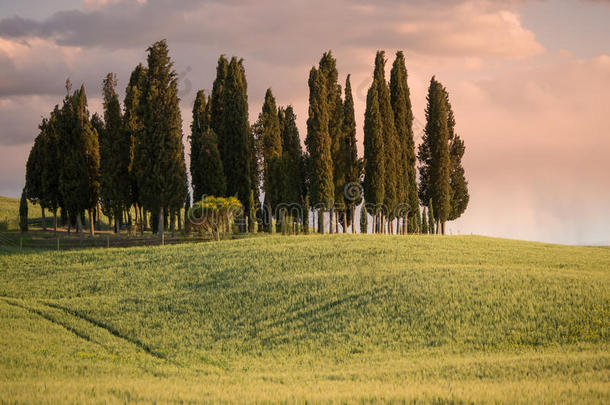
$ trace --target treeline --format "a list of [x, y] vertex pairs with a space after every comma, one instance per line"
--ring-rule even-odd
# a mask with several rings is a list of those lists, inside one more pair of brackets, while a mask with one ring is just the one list
[[[455, 121], [446, 89], [433, 77], [430, 84], [424, 138], [416, 154], [413, 130], [413, 116], [403, 52], [397, 52], [387, 83], [385, 76], [385, 54], [380, 50], [376, 56], [372, 83], [367, 95], [364, 129], [364, 157], [359, 159], [357, 154], [354, 103], [349, 74], [343, 87], [339, 84], [336, 61], [329, 50], [309, 73], [309, 105], [305, 151], [302, 149], [293, 106], [278, 106], [272, 91], [268, 88], [259, 118], [251, 125], [249, 121], [246, 74], [242, 59], [219, 57], [211, 94], [197, 91], [192, 112], [190, 143], [190, 169], [193, 200], [198, 201], [205, 196], [235, 196], [241, 202], [248, 229], [273, 231], [275, 221], [288, 222], [308, 233], [309, 227], [310, 210], [317, 214], [317, 232], [356, 232], [356, 206], [361, 205], [360, 230], [367, 233], [368, 215], [372, 216], [373, 233], [443, 233], [445, 221], [456, 219], [465, 211], [469, 197], [461, 161], [465, 149], [463, 141], [454, 133]], [[66, 98], [42, 122], [27, 163], [24, 196], [52, 212], [56, 229], [60, 210], [63, 223], [72, 224], [82, 233], [85, 213], [89, 215], [89, 228], [92, 235], [102, 213], [114, 219], [116, 233], [120, 231], [120, 222], [134, 220], [141, 232], [148, 227], [149, 217], [152, 230], [163, 237], [164, 227], [180, 228], [182, 207], [188, 213], [191, 201], [188, 184], [176, 75], [165, 40], [148, 47], [147, 65], [138, 64], [131, 74], [122, 108], [116, 90], [116, 76], [110, 72], [103, 82], [104, 116], [89, 115], [84, 86], [72, 93], [70, 81], [66, 83]], [[419, 163], [419, 186], [417, 180], [417, 159]]]

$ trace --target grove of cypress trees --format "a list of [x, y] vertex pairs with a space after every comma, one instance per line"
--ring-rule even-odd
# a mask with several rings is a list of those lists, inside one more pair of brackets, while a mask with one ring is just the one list
[[419, 147], [418, 156], [420, 163], [420, 173], [419, 196], [421, 201], [433, 201], [434, 216], [437, 222], [436, 228], [439, 233], [444, 233], [444, 223], [449, 217], [451, 206], [451, 190], [450, 185], [451, 163], [449, 147], [449, 137], [448, 114], [445, 95], [442, 85], [433, 77], [430, 83], [427, 99], [426, 120], [427, 120], [422, 143]]
[[19, 209], [19, 226], [21, 232], [28, 232], [28, 206], [27, 201], [26, 188], [24, 187], [21, 195]]
[[367, 98], [364, 125], [364, 171], [365, 175], [363, 184], [365, 201], [372, 205], [370, 214], [374, 217], [373, 228], [373, 233], [379, 232], [381, 205], [383, 204], [385, 196], [385, 162], [384, 141], [382, 127], [382, 117], [379, 108], [378, 87], [374, 81], [367, 93]]
[[148, 48], [148, 65], [146, 85], [144, 93], [144, 131], [137, 145], [136, 162], [138, 189], [142, 202], [146, 207], [158, 216], [158, 230], [159, 238], [163, 241], [164, 233], [164, 226], [165, 210], [182, 205], [186, 197], [185, 183], [186, 173], [182, 140], [182, 127], [177, 90], [177, 76], [168, 53], [167, 41], [161, 40]]
[[[104, 126], [99, 136], [101, 164], [100, 163], [101, 193], [102, 204], [115, 218], [120, 218], [124, 210], [131, 206], [129, 168], [131, 164], [131, 134], [125, 130], [118, 96], [115, 90], [116, 83], [116, 77], [113, 73], [109, 73], [103, 83]], [[120, 234], [120, 227], [116, 225], [115, 232]], [[114, 222], [118, 224], [119, 220]]]
[[[251, 144], [250, 133], [250, 128], [248, 120], [248, 109], [245, 78], [242, 61], [233, 57], [229, 64], [223, 96], [223, 120], [221, 124], [220, 133], [217, 133], [220, 152], [226, 179], [226, 194], [230, 196], [236, 196], [247, 210], [252, 178], [251, 173], [250, 148]], [[212, 98], [212, 111], [216, 108]], [[215, 133], [217, 131], [212, 127]]]
[[307, 122], [307, 128], [306, 145], [309, 156], [309, 183], [310, 203], [319, 210], [318, 219], [319, 233], [324, 233], [324, 211], [331, 209], [334, 201], [333, 169], [331, 151], [331, 141], [329, 131], [329, 118], [325, 80], [324, 75], [316, 68], [312, 67], [309, 78], [309, 116]]
[[[419, 221], [419, 202], [417, 190], [416, 173], [415, 165], [416, 161], [415, 148], [412, 124], [413, 124], [413, 115], [409, 89], [407, 79], [408, 77], [406, 68], [404, 55], [402, 51], [397, 51], [391, 72], [390, 87], [391, 101], [398, 140], [397, 166], [398, 180], [397, 184], [398, 190], [399, 202], [408, 204], [409, 212], [408, 217], [417, 217], [415, 221]], [[403, 227], [408, 224], [407, 218], [403, 218]], [[414, 231], [413, 226], [408, 229], [401, 232], [410, 231]]]

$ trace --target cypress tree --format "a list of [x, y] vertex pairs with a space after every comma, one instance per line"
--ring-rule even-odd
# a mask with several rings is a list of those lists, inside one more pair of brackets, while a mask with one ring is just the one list
[[281, 165], [282, 151], [282, 143], [279, 118], [275, 99], [270, 88], [266, 90], [265, 99], [259, 119], [261, 134], [261, 139], [263, 150], [263, 189], [265, 193], [265, 199], [273, 214], [276, 205], [280, 203], [282, 199], [282, 178], [284, 175]]
[[24, 186], [20, 200], [19, 211], [19, 224], [21, 232], [28, 232], [28, 207], [27, 200], [26, 189]]
[[[46, 120], [44, 120], [39, 127], [40, 132], [36, 137], [27, 159], [26, 166], [26, 179], [24, 189], [26, 198], [34, 204], [40, 203], [44, 218], [44, 198], [42, 182], [44, 158], [44, 134], [46, 126]], [[43, 220], [43, 230], [44, 228], [44, 219]]]
[[363, 235], [364, 234], [368, 233], [368, 219], [367, 214], [368, 216], [367, 210], [365, 206], [365, 204], [362, 204], [360, 212], [360, 231]]
[[226, 185], [224, 172], [222, 162], [218, 148], [217, 137], [211, 128], [207, 128], [200, 138], [200, 146], [198, 154], [198, 159], [197, 166], [201, 176], [198, 181], [196, 198], [198, 202], [204, 196], [222, 196], [226, 194]]
[[[410, 92], [407, 80], [408, 76], [406, 68], [404, 55], [402, 51], [398, 51], [392, 67], [390, 84], [391, 102], [394, 115], [395, 124], [398, 140], [397, 166], [398, 180], [397, 184], [398, 190], [399, 202], [408, 204], [409, 212], [408, 217], [416, 217], [415, 221], [419, 223], [419, 203], [417, 191], [416, 172], [415, 165], [416, 161], [414, 140], [412, 124], [413, 120], [412, 106], [410, 98]], [[414, 229], [408, 229], [409, 232]]]
[[53, 223], [55, 233], [57, 230], [57, 210], [61, 203], [61, 198], [59, 182], [58, 135], [57, 123], [60, 114], [59, 107], [56, 105], [47, 122], [43, 121], [44, 134], [43, 139], [43, 143], [42, 176], [41, 181], [42, 191], [42, 195], [44, 199], [44, 205], [52, 210], [54, 217]]
[[225, 94], [225, 90], [228, 74], [229, 63], [224, 55], [220, 55], [217, 63], [216, 76], [212, 89], [211, 98], [209, 102], [210, 106], [210, 126], [216, 135], [218, 140], [218, 147], [221, 155], [221, 159], [225, 162], [224, 137], [225, 139], [224, 125], [225, 117], [224, 119]]
[[385, 195], [385, 162], [384, 141], [382, 129], [382, 117], [379, 109], [378, 88], [374, 81], [367, 93], [367, 99], [364, 124], [364, 171], [365, 175], [363, 184], [365, 201], [373, 206], [370, 213], [374, 216], [373, 232], [378, 232], [380, 208], [384, 201]]
[[422, 143], [419, 148], [418, 155], [420, 162], [420, 173], [419, 196], [421, 201], [433, 200], [434, 206], [434, 213], [437, 223], [437, 230], [442, 234], [444, 230], [444, 223], [449, 217], [451, 206], [451, 190], [450, 185], [451, 163], [449, 147], [449, 131], [447, 105], [444, 91], [442, 86], [433, 76], [431, 80], [427, 98], [426, 118], [427, 120]]
[[[345, 184], [349, 184], [353, 186], [360, 183], [360, 175], [361, 169], [357, 154], [356, 127], [354, 108], [354, 104], [350, 80], [350, 75], [348, 74], [346, 79], [345, 90], [345, 98], [343, 106], [344, 110], [343, 115], [343, 130], [342, 155], [344, 160], [345, 180]], [[357, 195], [350, 193], [346, 198], [347, 207], [349, 208], [349, 216], [352, 223], [352, 233], [356, 233], [355, 218], [355, 207], [362, 202], [362, 197], [359, 186]], [[344, 186], [341, 192], [345, 194], [347, 191]]]
[[466, 210], [469, 200], [468, 183], [465, 177], [464, 169], [462, 165], [462, 160], [465, 150], [465, 146], [463, 141], [455, 132], [455, 119], [449, 99], [449, 95], [446, 89], [443, 88], [448, 115], [449, 142], [449, 146], [451, 165], [450, 181], [451, 195], [451, 208], [447, 220], [451, 221], [460, 217]]
[[[397, 169], [399, 146], [398, 138], [396, 132], [388, 84], [385, 79], [385, 65], [386, 61], [384, 51], [378, 51], [375, 59], [374, 82], [378, 90], [378, 97], [379, 109], [381, 116], [381, 120], [384, 148], [385, 169], [384, 180], [385, 184], [384, 189], [384, 198], [383, 203], [387, 209], [388, 221], [394, 220], [394, 211], [398, 204], [398, 196], [397, 177], [400, 175]], [[388, 229], [389, 233], [393, 230]]]
[[338, 83], [338, 72], [336, 66], [336, 59], [332, 56], [332, 52], [329, 51], [324, 53], [319, 63], [319, 70], [323, 77], [323, 81], [326, 89], [326, 100], [329, 119], [328, 126], [328, 130], [331, 142], [331, 157], [333, 169], [334, 201], [330, 214], [330, 226], [329, 228], [332, 234], [334, 227], [338, 226], [337, 215], [337, 210], [343, 210], [345, 206], [344, 190], [346, 174], [346, 166], [344, 150], [345, 137], [343, 131], [343, 118], [344, 110], [343, 103], [341, 99], [341, 87]]
[[306, 145], [309, 156], [310, 184], [310, 203], [319, 209], [319, 232], [324, 234], [324, 212], [332, 207], [334, 200], [333, 167], [331, 157], [331, 141], [329, 133], [329, 117], [327, 103], [327, 98], [324, 75], [316, 68], [312, 67], [309, 78], [309, 116], [307, 122], [307, 128]]
[[294, 112], [293, 107], [290, 105], [285, 108], [279, 108], [278, 115], [280, 126], [282, 149], [282, 166], [284, 171], [281, 197], [281, 201], [288, 204], [298, 204], [302, 202], [304, 194], [305, 185], [303, 161], [303, 151], [301, 146], [299, 134], [296, 122], [296, 116]]
[[[128, 208], [131, 202], [130, 193], [130, 179], [129, 168], [131, 164], [131, 135], [124, 127], [119, 100], [115, 89], [117, 82], [114, 73], [109, 73], [103, 83], [104, 103], [104, 126], [99, 135], [101, 163], [100, 167], [101, 181], [101, 197], [103, 206], [116, 218], [120, 218], [124, 210]], [[116, 227], [115, 232], [120, 233], [120, 227]]]
[[251, 233], [256, 233], [257, 231], [257, 227], [256, 206], [254, 198], [254, 191], [250, 190], [249, 204], [248, 221], [248, 232]]
[[144, 128], [142, 136], [137, 145], [136, 162], [138, 189], [143, 205], [158, 216], [158, 231], [161, 241], [164, 236], [164, 219], [167, 211], [183, 204], [186, 198], [184, 185], [186, 181], [186, 171], [182, 138], [182, 123], [177, 92], [177, 76], [168, 53], [167, 41], [161, 40], [148, 48], [148, 65], [146, 85], [144, 93], [143, 120]]
[[[210, 128], [209, 106], [206, 101], [206, 97], [203, 90], [198, 90], [193, 108], [192, 115], [190, 142], [190, 169], [193, 194], [196, 201], [200, 200], [204, 194], [202, 187], [202, 183], [206, 173], [200, 164], [200, 151], [202, 147], [203, 138]], [[218, 150], [217, 140], [216, 138], [214, 148]], [[223, 196], [225, 191], [224, 190], [222, 195], [214, 194], [207, 195]], [[224, 184], [224, 173], [222, 173], [223, 182]]]
[[[76, 221], [78, 230], [82, 237], [82, 213], [88, 209], [90, 218], [93, 218], [92, 212], [99, 199], [99, 164], [100, 166], [98, 135], [96, 130], [91, 126], [87, 109], [87, 100], [83, 84], [80, 89], [74, 92], [72, 96], [67, 95], [62, 109], [61, 128], [58, 142], [60, 167], [60, 185], [62, 200], [69, 213]], [[90, 234], [94, 235], [93, 223], [90, 223]]]
[[432, 200], [429, 200], [428, 205], [428, 233], [431, 234], [435, 234], [435, 217], [433, 208], [433, 204]]
[[[217, 134], [220, 152], [222, 159], [226, 181], [226, 194], [230, 196], [236, 196], [247, 210], [252, 178], [251, 173], [250, 129], [248, 121], [248, 110], [245, 79], [242, 62], [233, 57], [229, 63], [224, 92], [223, 109], [223, 119], [221, 127], [222, 135]], [[212, 100], [212, 109], [216, 108]]]
[[139, 196], [137, 179], [136, 175], [138, 171], [136, 167], [137, 162], [145, 161], [141, 158], [136, 158], [136, 154], [139, 149], [137, 146], [140, 140], [144, 135], [144, 105], [145, 107], [144, 92], [146, 87], [147, 75], [147, 70], [142, 64], [138, 64], [131, 74], [130, 78], [126, 91], [124, 102], [124, 116], [123, 114], [124, 127], [130, 139], [129, 155], [130, 163], [129, 168], [130, 190], [131, 195], [130, 204], [136, 205], [136, 216], [140, 210], [141, 232], [143, 233], [145, 226], [145, 216], [142, 207], [141, 200]]
[[422, 217], [422, 222], [421, 233], [426, 234], [428, 233], [429, 227], [428, 229], [428, 225], [426, 209], [424, 206], [424, 209]]

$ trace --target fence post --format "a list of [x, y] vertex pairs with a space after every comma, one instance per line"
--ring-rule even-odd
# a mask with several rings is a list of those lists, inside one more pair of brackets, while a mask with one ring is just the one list
[[20, 238], [20, 250], [22, 250], [23, 246], [23, 238]]

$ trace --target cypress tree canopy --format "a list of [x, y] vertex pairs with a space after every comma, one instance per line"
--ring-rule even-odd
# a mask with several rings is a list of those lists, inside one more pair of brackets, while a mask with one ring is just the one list
[[417, 190], [416, 173], [415, 165], [416, 161], [415, 148], [412, 124], [413, 120], [412, 106], [410, 98], [410, 92], [407, 80], [408, 77], [406, 68], [404, 55], [402, 51], [398, 51], [392, 67], [390, 85], [391, 102], [394, 115], [395, 125], [398, 139], [397, 168], [399, 175], [397, 183], [398, 198], [401, 203], [407, 203], [409, 207], [409, 217], [419, 217], [419, 202]]
[[[217, 134], [220, 146], [226, 181], [227, 195], [236, 196], [242, 203], [247, 211], [252, 178], [251, 174], [250, 129], [248, 119], [248, 110], [245, 77], [242, 61], [233, 57], [229, 64], [224, 93], [222, 130], [224, 131], [222, 136]], [[212, 99], [212, 109], [216, 108]]]
[[[374, 81], [367, 93], [367, 99], [364, 124], [364, 171], [365, 175], [363, 184], [364, 190], [364, 195], [366, 202], [377, 206], [383, 204], [385, 195], [385, 161], [384, 142], [382, 128], [382, 117], [379, 108], [378, 87]], [[378, 209], [371, 213], [378, 213]]]
[[130, 146], [129, 151], [130, 155], [129, 176], [130, 180], [131, 202], [141, 204], [139, 196], [138, 189], [135, 164], [144, 160], [135, 157], [138, 150], [137, 145], [140, 139], [143, 135], [144, 123], [144, 105], [145, 107], [144, 92], [146, 87], [147, 75], [147, 70], [142, 64], [138, 64], [131, 74], [130, 78], [126, 91], [124, 102], [124, 114], [123, 118], [125, 130], [129, 136], [130, 140]]
[[306, 145], [309, 156], [310, 176], [310, 204], [330, 210], [334, 202], [333, 168], [331, 157], [331, 141], [329, 131], [329, 118], [325, 80], [324, 75], [315, 67], [310, 70], [309, 83], [309, 116], [307, 122], [307, 130]]
[[442, 224], [448, 219], [451, 207], [451, 191], [450, 184], [451, 164], [449, 146], [449, 136], [448, 113], [445, 94], [442, 85], [433, 77], [430, 83], [427, 99], [426, 118], [426, 125], [422, 142], [419, 148], [418, 157], [420, 161], [420, 182], [419, 195], [421, 201], [433, 201], [433, 207], [435, 218]]
[[282, 196], [281, 201], [287, 203], [301, 203], [305, 190], [303, 151], [301, 146], [299, 134], [296, 122], [296, 116], [294, 112], [293, 107], [290, 105], [285, 108], [280, 108], [278, 112], [278, 116], [280, 124], [282, 147], [284, 165], [285, 169], [285, 182], [283, 186]]
[[[190, 166], [191, 180], [193, 191], [193, 195], [196, 200], [200, 199], [204, 193], [202, 189], [203, 179], [205, 172], [200, 164], [200, 159], [199, 155], [202, 147], [203, 137], [206, 132], [210, 129], [208, 112], [209, 112], [205, 94], [203, 90], [198, 90], [193, 108], [192, 115], [190, 142]], [[217, 150], [217, 142], [215, 134], [213, 136], [215, 148]], [[224, 183], [224, 172], [222, 175], [223, 179], [222, 183]], [[218, 194], [208, 194], [211, 195], [220, 195]], [[224, 191], [221, 195], [224, 195]]]
[[131, 164], [131, 134], [124, 128], [118, 96], [115, 90], [116, 83], [116, 77], [113, 73], [109, 73], [103, 83], [104, 103], [104, 125], [99, 134], [101, 163], [100, 167], [101, 177], [101, 196], [102, 202], [106, 209], [116, 216], [120, 215], [123, 209], [130, 205], [130, 181], [129, 168]]
[[228, 73], [229, 62], [223, 54], [219, 58], [217, 63], [216, 76], [212, 89], [210, 104], [210, 126], [216, 135], [218, 140], [218, 145], [223, 161], [225, 152], [224, 147], [224, 136], [225, 134], [223, 129], [224, 121], [224, 116], [223, 116], [225, 100], [225, 90]]
[[384, 51], [378, 51], [376, 55], [373, 84], [377, 87], [377, 94], [380, 116], [381, 114], [381, 126], [384, 148], [384, 164], [385, 168], [383, 177], [384, 181], [384, 197], [383, 202], [388, 209], [390, 220], [393, 216], [393, 211], [399, 202], [398, 195], [397, 181], [400, 174], [397, 166], [399, 157], [398, 153], [400, 149], [396, 132], [388, 85], [385, 79], [385, 65], [386, 61]]
[[180, 114], [176, 74], [169, 56], [166, 41], [162, 40], [148, 48], [148, 64], [146, 85], [144, 93], [143, 119], [144, 127], [143, 134], [137, 145], [136, 164], [138, 188], [143, 205], [154, 213], [162, 209], [182, 206], [186, 197], [184, 185], [186, 181], [186, 171], [182, 138], [182, 122]]
[[[354, 108], [354, 104], [349, 73], [346, 78], [344, 108], [343, 117], [343, 130], [342, 155], [344, 160], [345, 176], [345, 184], [359, 184], [360, 180], [360, 173], [361, 169], [357, 154], [356, 125]], [[359, 204], [362, 199], [362, 195], [352, 196], [346, 200], [347, 206], [354, 206]], [[345, 194], [345, 187], [340, 191]]]

